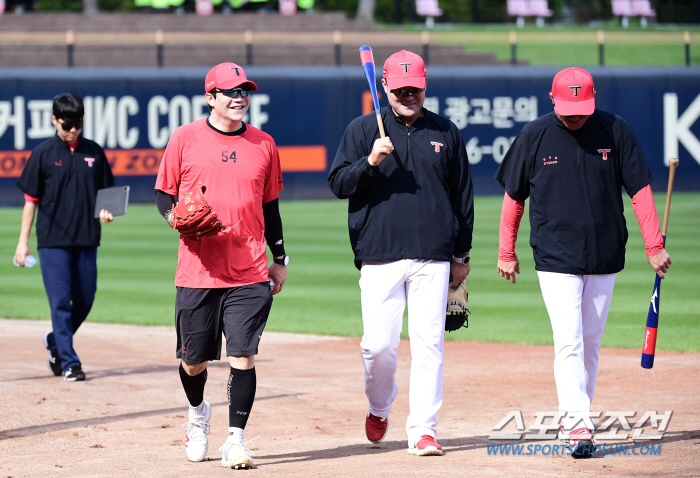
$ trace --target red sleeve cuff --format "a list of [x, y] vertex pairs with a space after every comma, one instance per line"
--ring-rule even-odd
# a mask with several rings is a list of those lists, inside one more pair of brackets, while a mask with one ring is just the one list
[[29, 203], [38, 204], [40, 201], [40, 199], [29, 195], [25, 193], [25, 195], [24, 193], [25, 202]]
[[648, 185], [639, 191], [632, 199], [633, 208], [639, 224], [644, 241], [647, 255], [656, 255], [664, 250], [664, 243], [660, 231], [658, 217], [650, 185]]
[[504, 198], [500, 223], [499, 240], [499, 259], [503, 261], [512, 261], [517, 259], [515, 252], [515, 246], [520, 222], [524, 212], [524, 201], [517, 201], [511, 198], [506, 191]]

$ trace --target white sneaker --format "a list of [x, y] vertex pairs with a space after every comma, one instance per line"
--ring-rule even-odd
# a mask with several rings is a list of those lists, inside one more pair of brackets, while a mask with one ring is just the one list
[[203, 401], [202, 415], [193, 414], [194, 408], [190, 406], [189, 417], [189, 422], [184, 424], [182, 427], [183, 430], [187, 430], [185, 443], [187, 456], [190, 461], [196, 462], [203, 461], [208, 450], [208, 439], [207, 435], [211, 432], [209, 423], [211, 416], [211, 408], [208, 402]]
[[218, 450], [222, 452], [221, 464], [224, 467], [235, 469], [247, 469], [254, 468], [254, 465], [252, 457], [254, 454], [251, 450], [243, 446], [256, 438], [242, 444], [238, 444], [226, 441], [223, 446]]

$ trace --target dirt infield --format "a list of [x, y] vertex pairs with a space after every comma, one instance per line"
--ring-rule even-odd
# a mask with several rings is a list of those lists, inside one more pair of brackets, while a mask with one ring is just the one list
[[[442, 457], [415, 457], [407, 454], [404, 427], [408, 409], [409, 344], [403, 341], [399, 350], [398, 397], [390, 416], [391, 424], [387, 439], [378, 446], [366, 442], [363, 426], [366, 409], [359, 339], [265, 333], [257, 363], [258, 388], [256, 402], [246, 432], [246, 439], [261, 436], [249, 445], [256, 455], [256, 469], [245, 472], [221, 468], [219, 450], [227, 431], [226, 381], [229, 373], [225, 363], [211, 363], [205, 397], [214, 406], [208, 456], [203, 464], [186, 461], [182, 425], [186, 420], [187, 410], [174, 356], [174, 334], [171, 328], [84, 324], [74, 340], [88, 378], [84, 383], [67, 383], [49, 373], [41, 337], [51, 327], [48, 322], [0, 319], [0, 477], [213, 477], [244, 473], [256, 476], [552, 476], [700, 476], [700, 354], [659, 352], [654, 370], [639, 368], [640, 350], [603, 349], [594, 408], [601, 411], [635, 410], [632, 426], [646, 410], [674, 411], [663, 440], [637, 442], [662, 447], [658, 455], [632, 455], [633, 440], [626, 440], [628, 455], [607, 453], [584, 461], [554, 455], [519, 456], [489, 455], [487, 446], [509, 442], [489, 440], [489, 434], [516, 432], [512, 422], [498, 433], [491, 429], [512, 410], [521, 410], [526, 427], [534, 423], [534, 411], [557, 409], [551, 347], [446, 342], [445, 391], [438, 438], [447, 453]], [[526, 447], [557, 445], [559, 441], [516, 441]], [[643, 433], [656, 433], [647, 423]]]

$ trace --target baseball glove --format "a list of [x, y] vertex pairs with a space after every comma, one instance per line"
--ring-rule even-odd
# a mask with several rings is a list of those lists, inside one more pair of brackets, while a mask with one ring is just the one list
[[468, 316], [470, 313], [467, 308], [468, 302], [468, 294], [465, 278], [456, 288], [452, 287], [451, 282], [448, 287], [447, 308], [445, 326], [445, 330], [449, 332], [455, 331], [462, 327], [468, 328]]
[[215, 235], [225, 228], [221, 221], [208, 203], [204, 195], [207, 187], [200, 183], [194, 190], [187, 193], [181, 201], [173, 208], [168, 216], [168, 221], [174, 229], [180, 233], [182, 238], [196, 240], [206, 237], [210, 237]]

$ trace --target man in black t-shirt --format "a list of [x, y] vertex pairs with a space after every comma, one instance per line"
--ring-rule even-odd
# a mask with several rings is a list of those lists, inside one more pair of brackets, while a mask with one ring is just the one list
[[595, 109], [595, 92], [591, 75], [581, 68], [566, 68], [554, 77], [550, 94], [555, 110], [527, 124], [513, 142], [495, 176], [506, 190], [501, 219], [499, 256], [497, 268], [501, 276], [515, 283], [515, 274], [520, 272], [515, 247], [519, 223], [524, 211], [524, 202], [529, 196], [530, 240], [543, 296], [552, 326], [555, 351], [554, 372], [563, 424], [558, 437], [571, 445], [573, 457], [588, 456], [593, 452], [593, 425], [590, 414], [590, 406], [594, 393], [600, 347], [617, 273], [623, 269], [627, 234], [621, 190], [623, 186], [630, 197], [644, 238], [649, 262], [662, 279], [672, 261], [664, 248], [650, 185], [652, 179], [645, 157], [631, 128], [620, 117]]
[[30, 254], [28, 242], [37, 207], [38, 213], [36, 230], [38, 250], [43, 279], [51, 311], [53, 331], [45, 334], [44, 343], [49, 352], [49, 367], [56, 376], [64, 375], [65, 381], [84, 381], [85, 377], [80, 361], [73, 347], [73, 335], [86, 318], [93, 304], [97, 281], [96, 257], [100, 239], [100, 221], [107, 223], [113, 220], [112, 214], [105, 210], [100, 211], [100, 220], [93, 218], [97, 190], [114, 185], [114, 178], [103, 150], [97, 143], [81, 137], [84, 109], [82, 100], [75, 95], [65, 94], [54, 98], [52, 119], [57, 135], [38, 146], [31, 154], [17, 184], [25, 194], [25, 204], [22, 217], [20, 236], [14, 259], [20, 267], [31, 266], [27, 259]]

